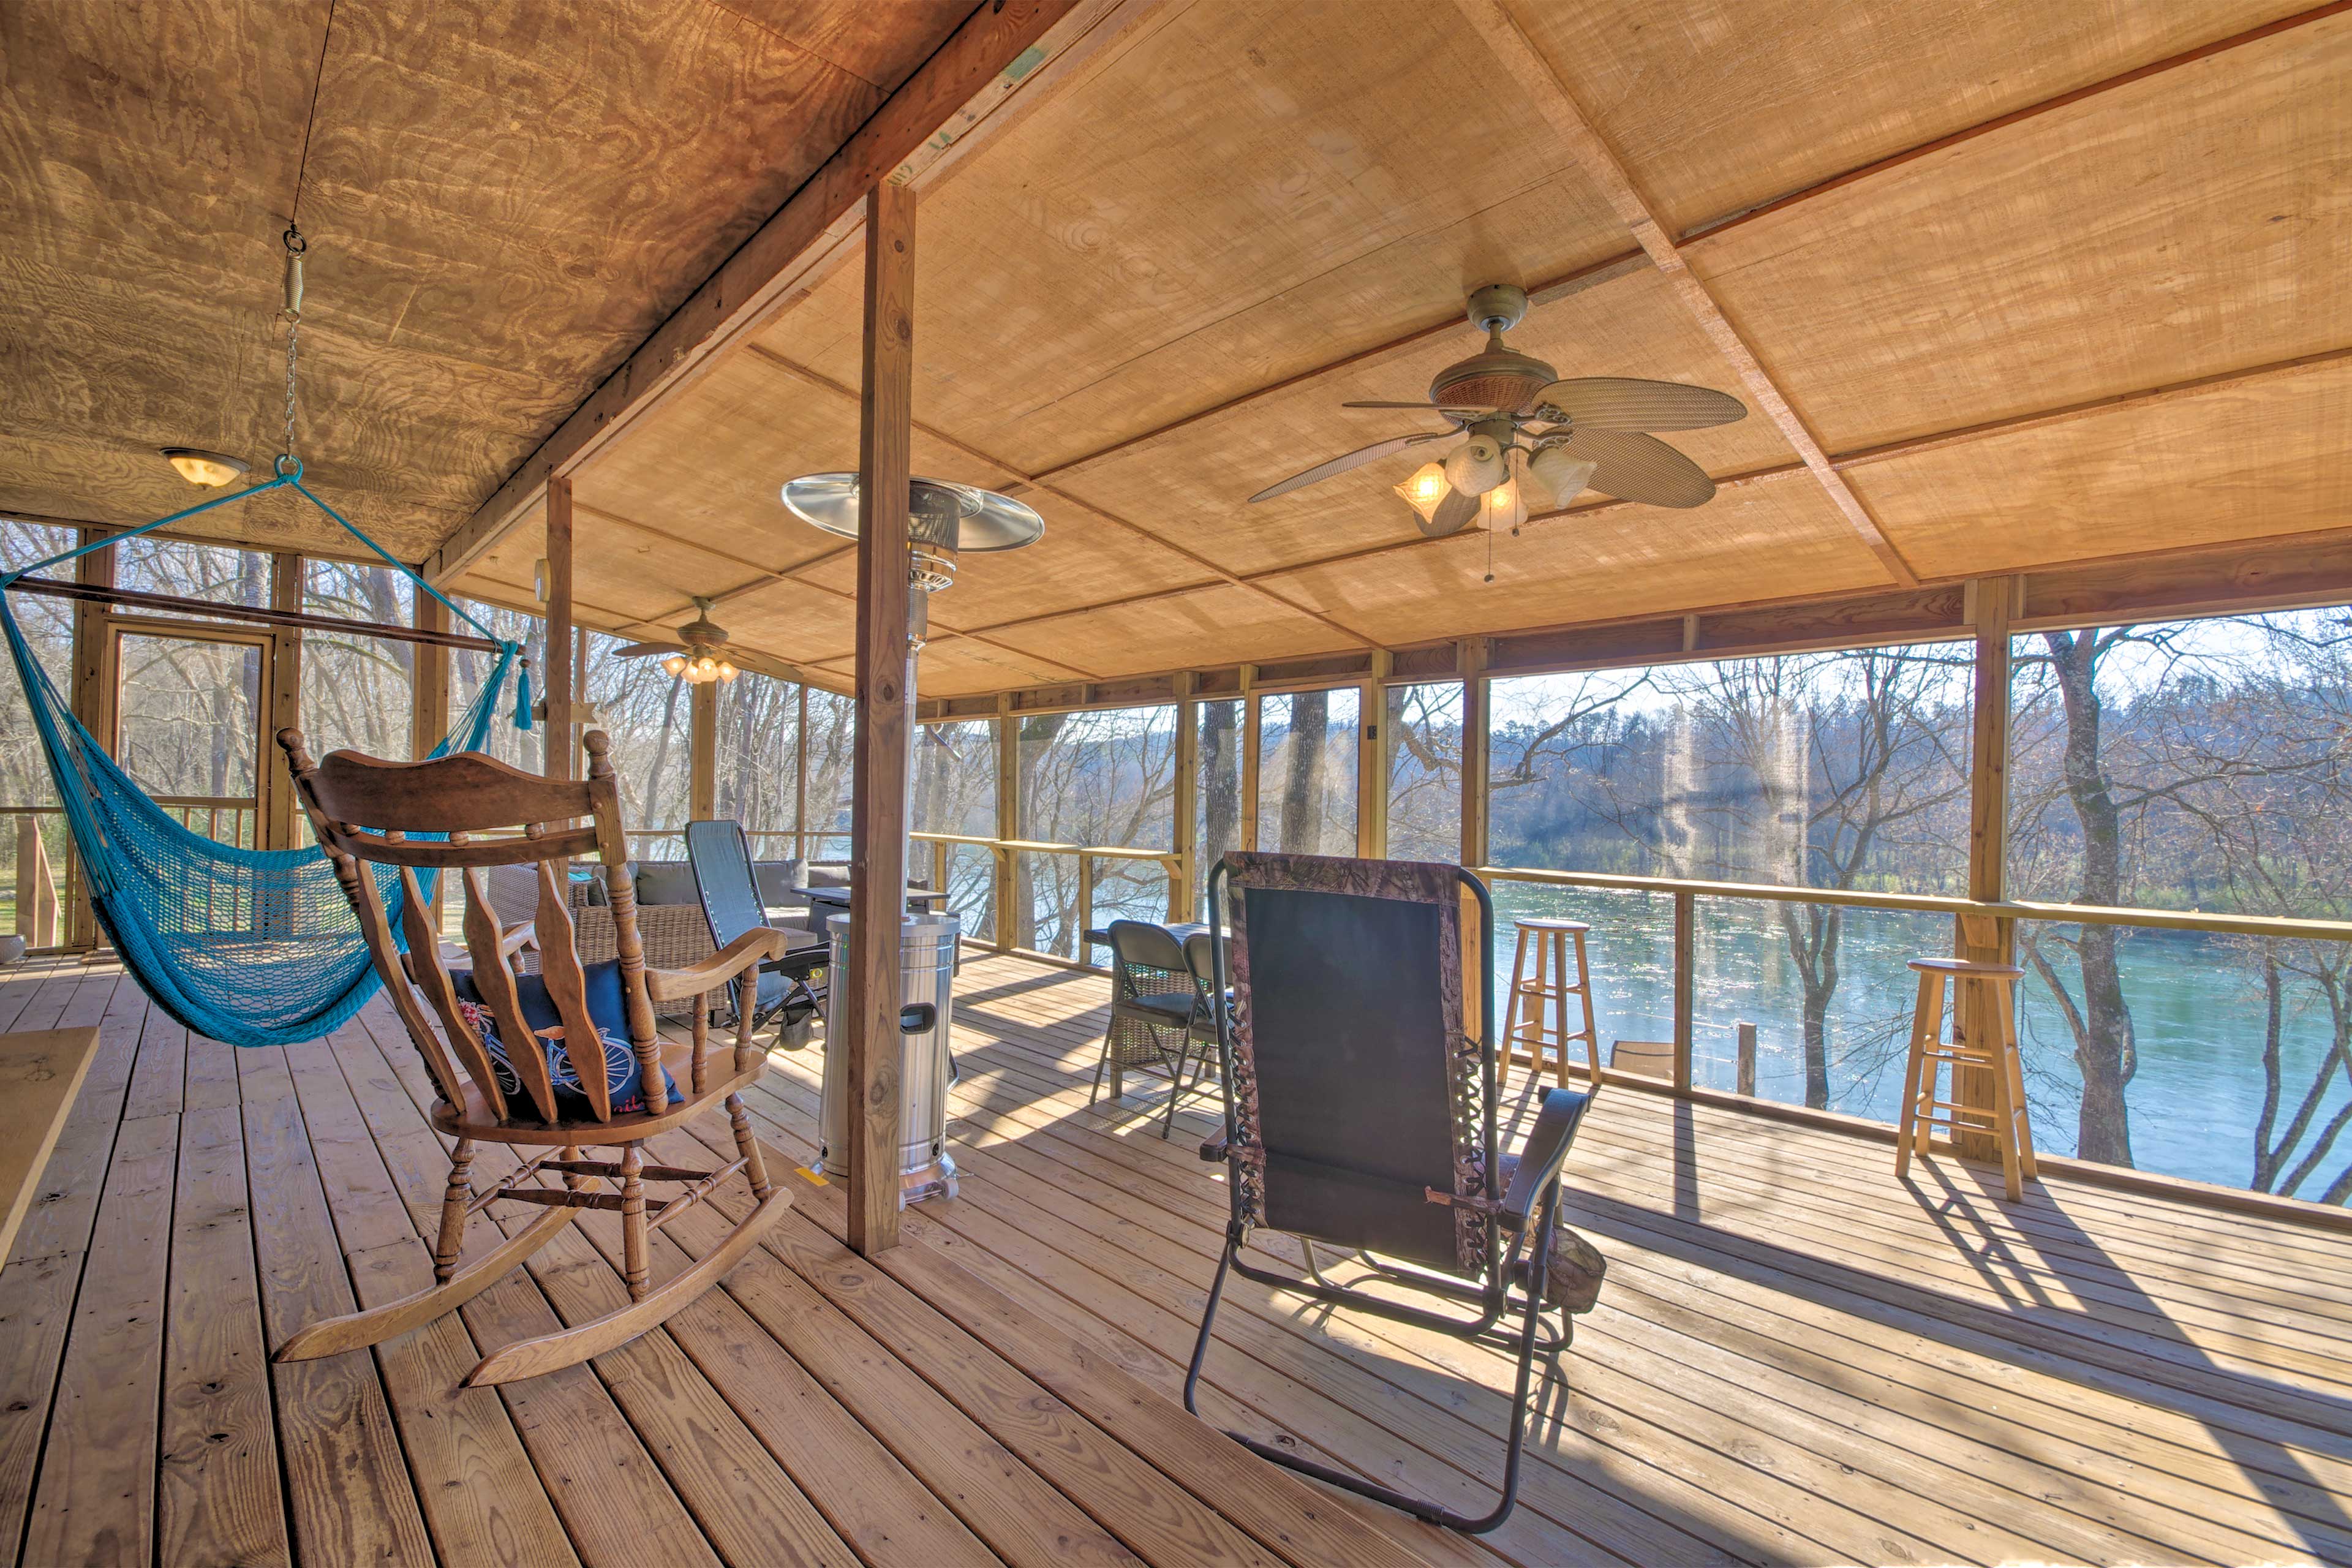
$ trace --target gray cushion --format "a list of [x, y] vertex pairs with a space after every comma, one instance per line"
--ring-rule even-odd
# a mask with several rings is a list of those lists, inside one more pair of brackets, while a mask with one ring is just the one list
[[635, 890], [640, 904], [654, 905], [695, 904], [700, 901], [690, 865], [681, 860], [638, 862]]

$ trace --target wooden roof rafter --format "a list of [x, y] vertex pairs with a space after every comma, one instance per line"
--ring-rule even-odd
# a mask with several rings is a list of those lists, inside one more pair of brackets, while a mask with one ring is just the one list
[[[438, 585], [453, 581], [498, 543], [540, 501], [550, 476], [575, 473], [602, 449], [694, 382], [730, 349], [768, 323], [862, 248], [864, 195], [885, 179], [923, 186], [949, 174], [986, 136], [1017, 121], [1061, 78], [1156, 5], [1160, 0], [986, 0], [766, 223], [762, 225], [593, 392], [424, 563], [424, 575]], [[1044, 58], [1024, 62], [1033, 48]]]
[[1832, 467], [1821, 444], [1706, 285], [1692, 272], [1670, 232], [1607, 142], [1499, 0], [1454, 0], [1459, 9], [1568, 146], [1586, 175], [1599, 186], [1717, 352], [1734, 367], [1748, 395], [1793, 447], [1859, 537], [1898, 585], [1914, 585], [1919, 579], [1857, 495]]
[[[1050, 495], [1066, 503], [1078, 507], [1118, 529], [1171, 552], [1212, 575], [1209, 582], [1185, 584], [1185, 592], [1219, 583], [1244, 588], [1291, 613], [1311, 618], [1360, 646], [1377, 646], [1374, 638], [1334, 618], [1274, 591], [1260, 581], [1223, 566], [1177, 540], [1059, 488], [1042, 478], [918, 420], [912, 428], [971, 458], [1013, 476], [1020, 488]], [[752, 356], [811, 385], [855, 402], [856, 391], [799, 364], [757, 342], [751, 345]]]

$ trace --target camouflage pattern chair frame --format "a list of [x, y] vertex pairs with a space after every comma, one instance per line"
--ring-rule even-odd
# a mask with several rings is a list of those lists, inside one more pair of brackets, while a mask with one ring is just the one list
[[[1202, 1145], [1202, 1157], [1226, 1163], [1232, 1217], [1184, 1388], [1191, 1410], [1229, 1271], [1272, 1288], [1505, 1349], [1517, 1357], [1517, 1382], [1498, 1501], [1475, 1518], [1312, 1461], [1241, 1434], [1230, 1434], [1265, 1458], [1450, 1528], [1483, 1532], [1503, 1523], [1514, 1507], [1535, 1356], [1570, 1342], [1570, 1313], [1590, 1306], [1601, 1269], [1597, 1253], [1560, 1226], [1560, 1170], [1590, 1096], [1561, 1089], [1546, 1089], [1524, 1151], [1515, 1159], [1497, 1149], [1492, 900], [1479, 879], [1452, 865], [1234, 852], [1211, 872], [1209, 907], [1229, 923], [1230, 940], [1213, 944], [1213, 984], [1234, 1005], [1216, 1010], [1225, 1088], [1225, 1131]], [[1263, 1268], [1242, 1256], [1258, 1228], [1295, 1236], [1304, 1249], [1306, 1278]], [[1366, 1281], [1335, 1284], [1318, 1260], [1318, 1244], [1365, 1253]], [[1465, 1013], [1465, 979], [1477, 976], [1476, 1014]]]

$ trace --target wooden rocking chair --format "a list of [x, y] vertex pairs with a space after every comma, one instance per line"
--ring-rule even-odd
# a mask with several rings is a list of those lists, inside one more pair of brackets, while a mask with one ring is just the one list
[[[731, 1055], [714, 1062], [707, 1023], [710, 995], [782, 951], [780, 933], [751, 930], [688, 970], [647, 971], [644, 962], [615, 780], [602, 731], [585, 734], [588, 776], [583, 782], [547, 781], [473, 752], [405, 764], [339, 751], [314, 763], [298, 730], [278, 731], [302, 805], [352, 905], [383, 984], [440, 1096], [430, 1120], [456, 1140], [434, 1254], [435, 1285], [401, 1300], [305, 1326], [278, 1349], [278, 1362], [318, 1358], [386, 1341], [448, 1312], [488, 1288], [590, 1208], [620, 1212], [629, 1304], [599, 1319], [498, 1349], [464, 1379], [467, 1386], [512, 1382], [582, 1363], [661, 1324], [722, 1277], [790, 1205], [787, 1194], [771, 1188], [740, 1092], [761, 1076], [764, 1055], [751, 1043], [750, 1009], [740, 1010]], [[741, 1171], [760, 1202], [721, 1243], [657, 1289], [649, 1289], [649, 1234]], [[571, 858], [598, 855], [610, 897], [618, 958], [586, 966], [577, 957], [565, 884]], [[644, 1141], [689, 1122], [723, 1098], [740, 1157], [712, 1171], [648, 1163]], [[459, 872], [470, 973], [446, 968], [417, 868]], [[542, 1205], [551, 1211], [478, 1260], [458, 1268], [467, 1218], [500, 1199]], [[500, 929], [481, 870], [490, 866], [536, 864], [541, 894], [535, 922]], [[493, 1189], [476, 1195], [467, 1178], [477, 1142], [488, 1141], [541, 1151]], [[656, 1034], [654, 1004], [695, 996], [691, 1044], [666, 1042]], [[397, 868], [404, 954], [378, 892], [378, 866]], [[541, 973], [521, 974], [514, 957], [527, 944], [539, 950]], [[646, 1182], [682, 1184], [679, 1196], [648, 1202]], [[583, 1158], [583, 1149], [618, 1148], [617, 1162]], [[562, 1174], [562, 1188], [533, 1184], [539, 1173]], [[415, 994], [420, 991], [440, 1021], [438, 1035]]]

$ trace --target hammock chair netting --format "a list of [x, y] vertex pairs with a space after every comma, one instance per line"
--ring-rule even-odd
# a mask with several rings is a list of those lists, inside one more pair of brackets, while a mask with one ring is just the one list
[[[316, 847], [264, 851], [225, 846], [187, 828], [141, 790], [75, 717], [26, 643], [6, 594], [0, 592], [0, 623], [74, 840], [94, 911], [126, 967], [155, 1004], [190, 1030], [241, 1047], [280, 1046], [320, 1037], [352, 1018], [380, 984], [352, 907], [325, 856]], [[520, 649], [501, 640], [497, 663], [474, 701], [433, 754], [483, 748]], [[286, 484], [299, 492], [398, 570], [415, 577], [300, 484], [295, 472], [131, 531], [139, 532]], [[374, 886], [394, 932], [400, 931], [402, 892], [395, 869], [373, 867]], [[527, 676], [515, 708], [518, 726], [530, 727]], [[26, 570], [36, 571], [70, 559], [78, 551]], [[429, 897], [433, 873], [422, 872], [418, 879]], [[24, 573], [0, 577], [3, 589]]]

